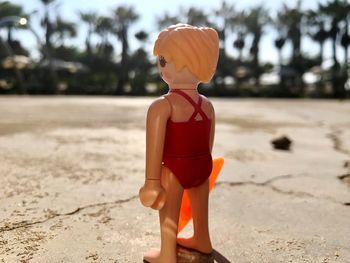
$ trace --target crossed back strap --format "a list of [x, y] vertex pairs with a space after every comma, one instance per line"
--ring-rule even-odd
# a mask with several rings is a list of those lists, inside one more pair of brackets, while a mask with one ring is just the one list
[[208, 118], [201, 108], [202, 101], [202, 97], [200, 95], [199, 98], [198, 103], [197, 103], [187, 94], [181, 90], [179, 89], [174, 89], [171, 91], [180, 95], [185, 98], [188, 102], [190, 102], [194, 108], [194, 111], [189, 120], [190, 121], [195, 120], [195, 116], [196, 118], [197, 114], [199, 114], [201, 115], [203, 120], [208, 120]]

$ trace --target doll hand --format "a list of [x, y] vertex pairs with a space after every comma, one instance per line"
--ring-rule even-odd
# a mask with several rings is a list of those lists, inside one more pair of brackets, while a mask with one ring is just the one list
[[142, 186], [139, 192], [139, 197], [142, 204], [146, 207], [151, 207], [152, 209], [159, 210], [164, 206], [166, 199], [166, 194], [164, 189], [161, 185], [159, 180], [146, 180], [146, 181], [143, 187]]

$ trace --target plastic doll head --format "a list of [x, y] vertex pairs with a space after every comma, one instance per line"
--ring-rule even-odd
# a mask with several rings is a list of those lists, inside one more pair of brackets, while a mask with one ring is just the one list
[[185, 24], [177, 24], [169, 27], [160, 32], [154, 46], [153, 54], [159, 58], [159, 64], [162, 68], [167, 63], [171, 63], [176, 71], [187, 70], [193, 74], [200, 82], [208, 83], [211, 79], [215, 72], [217, 64], [219, 52], [219, 40], [217, 32], [214, 29], [206, 27], [197, 27]]

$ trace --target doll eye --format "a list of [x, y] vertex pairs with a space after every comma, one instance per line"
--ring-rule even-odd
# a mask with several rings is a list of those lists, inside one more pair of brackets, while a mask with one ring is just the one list
[[162, 56], [159, 57], [159, 62], [161, 67], [165, 67], [166, 63], [167, 63], [164, 57]]

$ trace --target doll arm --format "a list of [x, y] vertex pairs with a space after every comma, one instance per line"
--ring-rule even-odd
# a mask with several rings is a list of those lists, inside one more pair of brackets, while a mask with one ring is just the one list
[[146, 179], [160, 179], [163, 154], [164, 141], [166, 129], [166, 125], [167, 121], [170, 116], [171, 111], [169, 103], [165, 98], [159, 98], [154, 102], [150, 105], [147, 115], [146, 138]]
[[213, 145], [215, 133], [215, 111], [211, 103], [210, 102], [211, 110], [211, 123], [210, 140], [210, 152], [212, 152]]
[[165, 134], [167, 121], [171, 113], [171, 109], [169, 104], [165, 98], [159, 98], [150, 105], [147, 115], [146, 140], [146, 171], [145, 184], [140, 190], [139, 194], [142, 204], [147, 207], [151, 207], [158, 210], [161, 209], [165, 202], [166, 197], [165, 192], [160, 183], [163, 152]]

